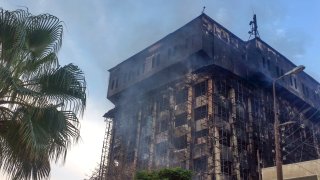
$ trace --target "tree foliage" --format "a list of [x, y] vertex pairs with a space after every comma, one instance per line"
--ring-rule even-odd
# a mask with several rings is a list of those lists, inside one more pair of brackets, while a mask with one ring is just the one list
[[76, 65], [70, 64], [63, 66], [59, 65], [57, 54], [62, 44], [62, 40], [63, 28], [62, 23], [57, 17], [47, 14], [43, 14], [35, 16], [31, 14], [26, 10], [9, 11], [0, 9], [0, 168], [8, 173], [10, 179], [41, 179], [49, 176], [50, 172], [50, 162], [60, 160], [64, 161], [66, 157], [68, 148], [79, 139], [79, 122], [77, 116], [82, 115], [86, 102], [86, 83], [83, 73]]
[[178, 167], [176, 168], [167, 168], [161, 169], [157, 171], [139, 171], [136, 173], [135, 180], [191, 180], [192, 176], [192, 172], [190, 170], [186, 170]]

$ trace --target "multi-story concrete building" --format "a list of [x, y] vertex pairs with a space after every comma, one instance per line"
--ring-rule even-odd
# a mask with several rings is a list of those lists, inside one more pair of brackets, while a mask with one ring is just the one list
[[[106, 118], [112, 119], [113, 125], [108, 160], [107, 179], [131, 179], [136, 170], [149, 170], [177, 166], [194, 171], [194, 179], [248, 179], [252, 180], [261, 179], [261, 168], [274, 166], [274, 144], [272, 80], [282, 75], [296, 66], [286, 58], [258, 37], [245, 42], [206, 15], [202, 14], [179, 29], [109, 70], [110, 76], [108, 91], [108, 99], [114, 103], [116, 108], [105, 114]], [[307, 74], [303, 72], [278, 80], [276, 88], [280, 123], [294, 121], [281, 128], [281, 141], [283, 160], [284, 164], [315, 159], [320, 157], [319, 114], [320, 97], [317, 91], [320, 84]]]

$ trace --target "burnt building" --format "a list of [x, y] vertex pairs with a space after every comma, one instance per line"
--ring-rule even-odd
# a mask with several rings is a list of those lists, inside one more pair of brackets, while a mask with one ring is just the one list
[[[272, 81], [297, 66], [257, 36], [247, 42], [242, 40], [204, 13], [179, 29], [109, 70], [110, 76], [108, 91], [108, 98], [116, 106], [104, 116], [112, 121], [110, 137], [106, 160], [107, 168], [101, 172], [108, 179], [131, 179], [137, 170], [151, 170], [166, 167], [180, 167], [192, 170], [194, 174], [194, 179], [242, 179], [255, 180], [261, 178], [261, 168], [275, 166], [274, 142]], [[277, 81], [276, 88], [280, 123], [292, 122], [280, 128], [283, 163], [286, 164], [316, 159], [320, 157], [319, 114], [320, 97], [317, 90], [320, 84], [307, 74], [303, 72], [298, 74], [285, 77]]]

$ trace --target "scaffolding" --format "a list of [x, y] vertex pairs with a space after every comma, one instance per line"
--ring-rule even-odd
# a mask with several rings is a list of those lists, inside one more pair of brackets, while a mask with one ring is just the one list
[[[185, 76], [183, 81], [173, 82], [142, 97], [143, 101], [136, 107], [130, 110], [124, 110], [118, 114], [117, 120], [113, 127], [113, 137], [111, 141], [111, 151], [107, 165], [102, 165], [105, 161], [105, 155], [102, 155], [99, 174], [105, 174], [101, 167], [108, 166], [108, 179], [128, 179], [138, 170], [150, 170], [168, 167], [181, 167], [194, 171], [194, 179], [200, 180], [205, 179], [214, 179], [218, 180], [225, 179], [261, 180], [261, 168], [274, 166], [273, 144], [274, 140], [273, 131], [273, 113], [272, 97], [268, 89], [258, 88], [241, 79], [234, 77], [226, 78], [222, 75], [217, 75], [213, 73], [190, 73]], [[285, 148], [284, 163], [289, 163], [309, 159], [318, 158], [320, 154], [319, 145], [320, 138], [319, 133], [319, 126], [306, 123], [307, 119], [305, 105], [290, 105], [285, 99], [279, 98], [279, 104], [283, 107], [280, 118], [281, 122], [292, 121], [300, 122], [299, 124], [287, 126], [281, 133], [288, 139], [282, 138], [283, 146]], [[122, 135], [132, 133], [133, 139]], [[301, 128], [302, 123], [307, 128]], [[105, 131], [110, 133], [110, 127]], [[107, 154], [104, 150], [102, 154]], [[126, 125], [120, 124], [125, 122]]]
[[102, 151], [100, 161], [98, 177], [99, 177], [98, 180], [102, 180], [106, 179], [107, 175], [107, 169], [109, 162], [108, 157], [109, 159], [110, 146], [110, 142], [112, 133], [111, 128], [112, 130], [112, 120], [107, 118], [106, 117], [105, 123], [106, 121], [106, 125], [105, 132], [103, 142]]

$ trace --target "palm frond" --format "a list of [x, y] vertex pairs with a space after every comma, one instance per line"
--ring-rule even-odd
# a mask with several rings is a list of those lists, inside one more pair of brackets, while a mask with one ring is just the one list
[[26, 10], [7, 11], [0, 8], [0, 168], [8, 173], [11, 179], [40, 179], [48, 177], [50, 173], [50, 161], [58, 162], [60, 159], [64, 163], [69, 147], [80, 139], [78, 114], [82, 114], [86, 104], [86, 82], [82, 71], [76, 66], [72, 64], [61, 67], [59, 65], [57, 55], [62, 43], [63, 27], [61, 21], [54, 16], [47, 14], [34, 16]]
[[62, 67], [55, 70], [44, 75], [39, 78], [39, 83], [41, 86], [41, 94], [45, 94], [44, 98], [46, 98], [48, 102], [51, 102], [55, 104], [63, 103], [65, 104], [61, 107], [65, 110], [74, 112], [77, 114], [78, 112], [82, 113], [85, 107], [86, 103], [86, 82], [82, 71], [76, 66], [72, 64], [67, 65]]
[[36, 16], [32, 16], [27, 20], [26, 24], [26, 28], [27, 32], [26, 39], [28, 49], [37, 57], [43, 58], [53, 52], [57, 52], [60, 48], [62, 44], [63, 27], [61, 21], [56, 17], [49, 14], [44, 14]]

